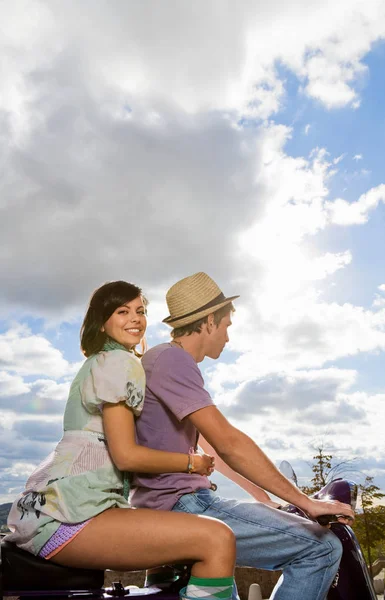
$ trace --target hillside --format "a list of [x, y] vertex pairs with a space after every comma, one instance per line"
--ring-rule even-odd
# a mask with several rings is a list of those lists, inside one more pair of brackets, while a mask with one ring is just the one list
[[12, 505], [11, 503], [0, 504], [0, 531], [4, 531], [6, 527], [7, 519], [9, 511]]

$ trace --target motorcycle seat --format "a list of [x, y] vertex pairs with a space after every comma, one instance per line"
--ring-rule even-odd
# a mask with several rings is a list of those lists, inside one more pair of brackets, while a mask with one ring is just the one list
[[3, 595], [13, 595], [8, 592], [25, 592], [37, 590], [42, 591], [76, 590], [83, 591], [100, 590], [104, 582], [104, 570], [68, 568], [58, 565], [20, 549], [15, 544], [5, 541], [1, 541], [0, 553], [0, 562], [2, 574]]

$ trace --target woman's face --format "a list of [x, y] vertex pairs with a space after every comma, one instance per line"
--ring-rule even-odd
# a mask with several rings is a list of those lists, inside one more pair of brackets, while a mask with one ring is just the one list
[[147, 322], [145, 312], [145, 308], [142, 296], [138, 297], [122, 306], [117, 308], [103, 326], [102, 329], [108, 336], [128, 349], [130, 349], [140, 342], [145, 333]]

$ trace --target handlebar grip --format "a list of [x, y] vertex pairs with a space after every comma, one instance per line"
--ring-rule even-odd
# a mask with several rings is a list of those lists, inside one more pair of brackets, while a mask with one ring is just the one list
[[334, 521], [338, 520], [337, 519], [336, 515], [332, 514], [328, 514], [330, 515], [322, 515], [316, 518], [316, 520], [320, 525], [325, 526], [329, 525], [330, 522]]

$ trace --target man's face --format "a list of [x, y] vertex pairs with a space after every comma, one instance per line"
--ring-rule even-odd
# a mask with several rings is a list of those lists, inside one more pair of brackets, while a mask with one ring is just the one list
[[218, 326], [214, 325], [209, 338], [209, 345], [208, 350], [205, 355], [210, 358], [217, 359], [222, 352], [226, 344], [229, 340], [228, 331], [228, 327], [230, 327], [232, 323], [231, 318], [231, 313], [229, 313], [223, 317]]

